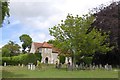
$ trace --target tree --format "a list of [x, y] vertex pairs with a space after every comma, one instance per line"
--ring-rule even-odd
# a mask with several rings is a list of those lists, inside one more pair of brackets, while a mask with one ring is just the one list
[[18, 55], [20, 52], [19, 48], [20, 50], [20, 46], [12, 41], [9, 41], [8, 44], [4, 45], [2, 48], [2, 56], [5, 57]]
[[[0, 1], [0, 27], [2, 27], [3, 19], [4, 21], [6, 15], [7, 16], [9, 17], [10, 16], [9, 11], [9, 2], [1, 0]], [[8, 22], [9, 24], [9, 21]]]
[[105, 55], [98, 53], [97, 52], [94, 58], [96, 60], [93, 60], [99, 64], [105, 63], [104, 64], [108, 63], [112, 65], [120, 65], [120, 9], [119, 11], [120, 7], [120, 1], [117, 2], [113, 2], [109, 4], [111, 5], [104, 6], [106, 5], [101, 5], [101, 6], [94, 9], [93, 10], [94, 13], [91, 13], [94, 15], [95, 19], [94, 23], [92, 25], [97, 28], [100, 29], [105, 32], [109, 32], [110, 30], [110, 37], [109, 35], [110, 39], [110, 44], [111, 46], [115, 46], [115, 48], [110, 52]]
[[119, 5], [120, 1], [118, 2], [112, 2], [111, 4], [107, 6], [103, 5], [101, 7], [95, 8], [96, 9], [92, 11], [96, 12], [92, 14], [94, 15], [96, 19], [93, 24], [93, 26], [95, 26], [97, 28], [101, 29], [101, 30], [106, 32], [110, 31], [110, 37], [109, 35], [110, 39], [110, 45], [115, 46], [115, 49], [118, 49], [116, 50], [120, 49], [119, 45], [120, 47], [120, 29], [119, 25], [120, 21], [120, 14], [119, 16], [120, 13], [120, 9], [119, 11], [120, 3]]
[[23, 50], [24, 53], [25, 51], [25, 49], [28, 48], [29, 50], [27, 51], [30, 51], [32, 40], [32, 38], [28, 35], [26, 34], [24, 34], [19, 37], [21, 42], [23, 42], [22, 46]]
[[100, 52], [105, 53], [113, 49], [113, 47], [109, 47], [109, 34], [108, 36], [105, 32], [103, 33], [99, 30], [98, 32], [98, 30], [94, 28], [90, 31], [88, 32], [89, 29], [94, 20], [94, 17], [90, 15], [83, 15], [83, 17], [79, 17], [78, 15], [75, 17], [69, 14], [68, 15], [65, 21], [62, 20], [61, 23], [56, 26], [53, 26], [55, 27], [49, 29], [50, 33], [50, 35], [54, 36], [55, 40], [56, 47], [57, 47], [64, 53], [71, 53], [73, 60], [73, 67], [76, 61], [75, 58], [76, 55], [80, 55], [80, 57], [87, 55], [94, 55], [96, 51], [97, 52]]

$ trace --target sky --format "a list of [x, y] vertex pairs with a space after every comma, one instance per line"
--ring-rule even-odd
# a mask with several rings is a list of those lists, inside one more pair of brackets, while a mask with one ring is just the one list
[[0, 47], [1, 47], [10, 41], [10, 40], [16, 42], [14, 43], [18, 43], [21, 47], [21, 41], [20, 43], [19, 36], [21, 36], [23, 34], [27, 34], [32, 38], [33, 42], [42, 42], [47, 41], [51, 39], [53, 39], [53, 37], [49, 35], [49, 28], [50, 28], [60, 23], [62, 21], [60, 20], [65, 20], [68, 13], [73, 14], [73, 16], [78, 15], [83, 16], [81, 15], [86, 14], [90, 11], [88, 10], [95, 8], [100, 6], [98, 5], [105, 4], [109, 4], [109, 3], [114, 0], [10, 0], [10, 5], [9, 3], [10, 11], [10, 17], [8, 18], [10, 22], [10, 24], [6, 24], [6, 22], [4, 23], [2, 28], [0, 28], [0, 39], [1, 37], [0, 43]]

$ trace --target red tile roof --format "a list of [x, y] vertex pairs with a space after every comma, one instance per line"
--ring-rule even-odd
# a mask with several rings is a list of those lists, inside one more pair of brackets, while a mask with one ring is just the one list
[[43, 43], [33, 42], [34, 45], [36, 50], [39, 48], [52, 48], [52, 52], [54, 53], [58, 53], [60, 51], [58, 49], [53, 46], [53, 44], [49, 44], [46, 42]]
[[42, 43], [34, 42], [35, 49], [36, 48], [52, 48], [52, 46], [46, 42]]

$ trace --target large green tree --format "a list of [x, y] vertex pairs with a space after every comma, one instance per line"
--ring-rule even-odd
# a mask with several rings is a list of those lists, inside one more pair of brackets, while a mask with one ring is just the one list
[[61, 22], [62, 23], [55, 26], [54, 27], [49, 29], [50, 33], [50, 35], [54, 36], [55, 40], [55, 42], [54, 42], [56, 46], [57, 47], [62, 51], [60, 52], [66, 53], [70, 53], [72, 55], [73, 59], [73, 66], [75, 63], [75, 57], [76, 55], [80, 55], [80, 57], [84, 56], [85, 55], [89, 55], [93, 54], [93, 56], [95, 52], [100, 52], [105, 53], [111, 50], [112, 50], [113, 47], [109, 47], [109, 40], [108, 36], [105, 32], [103, 33], [99, 30], [98, 32], [98, 30], [94, 28], [90, 31], [88, 31], [91, 26], [92, 22], [93, 24], [94, 18], [94, 17], [90, 15], [84, 15], [81, 17], [78, 16], [78, 15], [75, 17], [69, 14], [68, 15], [65, 21], [62, 20]]
[[[10, 16], [9, 11], [9, 2], [1, 0], [0, 1], [0, 27], [2, 27], [3, 19], [4, 21], [6, 15], [7, 16], [9, 17]], [[9, 22], [9, 21], [8, 20], [8, 22]]]
[[24, 34], [19, 37], [21, 42], [24, 42], [22, 44], [23, 52], [25, 52], [26, 48], [30, 49], [27, 51], [30, 51], [32, 40], [32, 39], [29, 35], [25, 34]]
[[2, 47], [2, 56], [5, 57], [17, 55], [20, 53], [20, 46], [12, 41], [9, 41], [7, 44]]

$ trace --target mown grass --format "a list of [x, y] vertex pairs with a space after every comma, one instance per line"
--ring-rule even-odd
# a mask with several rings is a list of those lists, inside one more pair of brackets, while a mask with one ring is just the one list
[[102, 70], [97, 69], [99, 70], [80, 70], [68, 71], [64, 68], [60, 69], [56, 69], [54, 66], [48, 65], [49, 66], [44, 66], [40, 69], [36, 68], [36, 70], [28, 70], [26, 66], [24, 67], [18, 66], [20, 67], [16, 66], [7, 66], [2, 68], [2, 77], [5, 78], [118, 78], [118, 71], [110, 70], [112, 71]]

